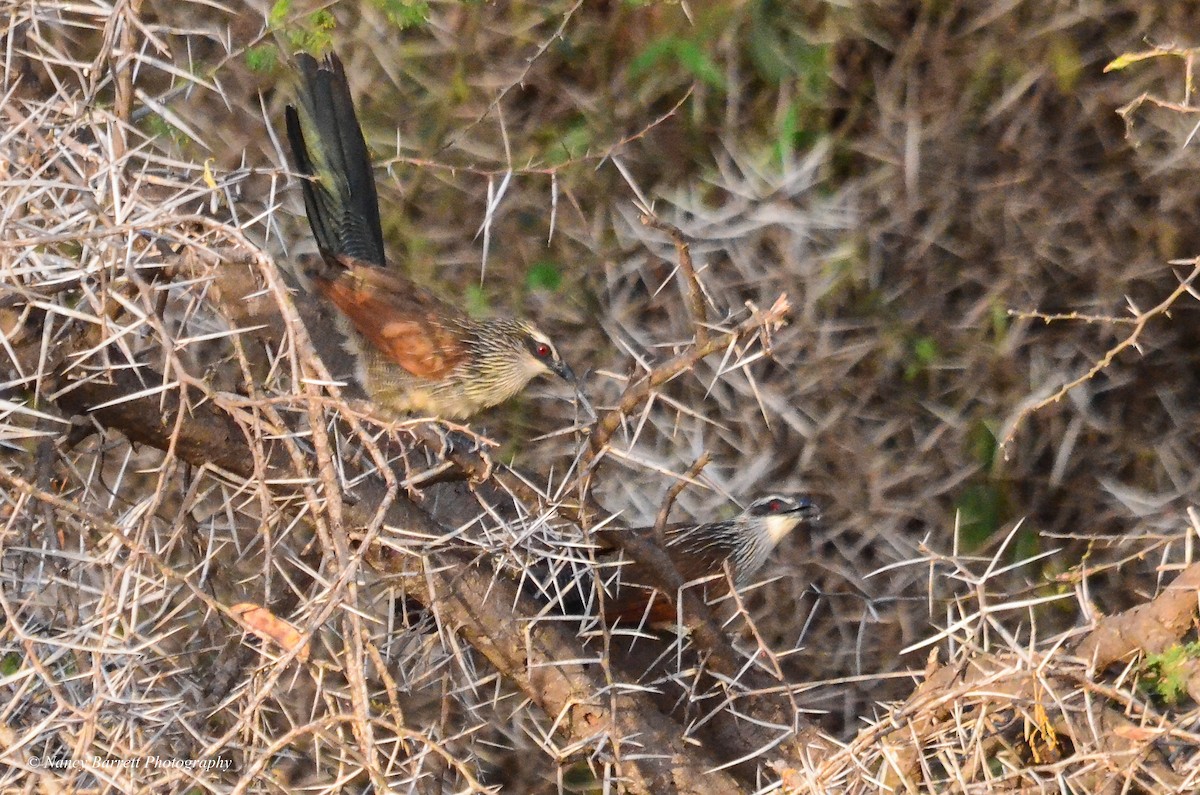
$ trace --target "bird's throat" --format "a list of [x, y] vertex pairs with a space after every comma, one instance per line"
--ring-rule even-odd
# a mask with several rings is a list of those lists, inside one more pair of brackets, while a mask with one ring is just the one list
[[767, 517], [766, 522], [766, 529], [772, 548], [776, 545], [785, 537], [792, 532], [799, 523], [801, 518], [794, 514], [782, 514], [780, 515]]

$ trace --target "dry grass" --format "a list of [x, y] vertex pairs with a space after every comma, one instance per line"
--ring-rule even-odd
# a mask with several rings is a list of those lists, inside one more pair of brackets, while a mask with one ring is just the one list
[[[1195, 638], [1197, 430], [1191, 273], [1200, 242], [1192, 231], [1185, 62], [1168, 54], [1103, 77], [1113, 56], [1197, 27], [1180, 8], [894, 4], [704, 7], [575, 4], [435, 5], [430, 24], [400, 35], [374, 10], [340, 9], [336, 38], [386, 173], [379, 171], [394, 257], [448, 293], [536, 315], [586, 378], [590, 408], [545, 385], [450, 436], [429, 423], [379, 424], [338, 380], [348, 370], [320, 308], [294, 287], [288, 263], [307, 238], [276, 140], [286, 75], [251, 72], [243, 53], [265, 39], [258, 15], [195, 3], [9, 4], [0, 121], [0, 442], [7, 450], [0, 472], [0, 786], [58, 791], [275, 791], [560, 792], [619, 782], [633, 791], [753, 791], [776, 783], [801, 792], [934, 791], [1191, 792], [1200, 787], [1197, 662], [1174, 651]], [[687, 603], [687, 638], [609, 634], [589, 616], [556, 616], [522, 594], [550, 568], [592, 566], [599, 525], [650, 525], [681, 476], [708, 455], [671, 517], [716, 517], [764, 490], [808, 490], [826, 515], [813, 534], [785, 541], [759, 585], [717, 610], [721, 626]], [[764, 44], [816, 63], [828, 78], [770, 72]], [[641, 197], [691, 245], [693, 280], [664, 230], [643, 223]], [[1183, 684], [1177, 703], [1147, 679], [1147, 654]], [[469, 443], [497, 439], [492, 477]], [[791, 303], [785, 327], [763, 314], [785, 292]], [[1048, 406], [1036, 406], [1099, 364], [1108, 365]], [[1128, 112], [1137, 149], [1115, 108], [1151, 92]], [[640, 394], [674, 360], [692, 365]], [[203, 761], [208, 770], [149, 763], [150, 759]], [[1048, 322], [1037, 312], [1087, 315]]]

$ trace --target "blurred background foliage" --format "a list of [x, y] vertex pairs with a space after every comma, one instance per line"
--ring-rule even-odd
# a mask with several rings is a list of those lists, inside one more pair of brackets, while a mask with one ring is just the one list
[[[281, 110], [290, 96], [287, 49], [337, 50], [346, 64], [376, 161], [390, 253], [414, 276], [482, 313], [500, 305], [536, 315], [582, 370], [625, 373], [630, 350], [652, 347], [634, 333], [614, 339], [611, 325], [633, 317], [659, 341], [679, 336], [679, 291], [662, 289], [674, 264], [621, 231], [634, 196], [613, 158], [645, 194], [687, 219], [707, 218], [697, 256], [721, 309], [790, 293], [798, 311], [755, 377], [777, 399], [760, 407], [750, 392], [705, 410], [722, 429], [699, 442], [714, 451], [713, 477], [746, 497], [757, 488], [804, 487], [824, 509], [825, 523], [812, 537], [788, 540], [771, 571], [781, 580], [751, 594], [749, 604], [771, 644], [807, 647], [787, 660], [792, 676], [814, 679], [869, 673], [877, 677], [813, 698], [834, 731], [853, 731], [870, 703], [910, 687], [881, 675], [922, 665], [898, 652], [925, 634], [930, 616], [923, 568], [876, 578], [870, 573], [935, 548], [1015, 559], [1052, 552], [1006, 575], [1011, 596], [1081, 586], [1087, 562], [1089, 597], [1106, 612], [1121, 610], [1154, 591], [1156, 551], [1181, 529], [1198, 484], [1197, 313], [1190, 297], [1150, 324], [1139, 345], [1065, 398], [1025, 419], [1001, 447], [1020, 408], [1085, 371], [1130, 330], [1115, 322], [1042, 322], [1025, 310], [1123, 317], [1159, 302], [1190, 268], [1170, 261], [1197, 255], [1194, 119], [1151, 100], [1117, 112], [1142, 95], [1186, 103], [1189, 78], [1182, 58], [1150, 58], [1103, 71], [1115, 59], [1200, 29], [1196, 3], [937, 0], [841, 3], [800, 0], [714, 0], [710, 2], [431, 2], [183, 4], [146, 0], [144, 12], [179, 33], [167, 43], [177, 64], [220, 90], [193, 89], [171, 105], [192, 133], [169, 139], [185, 157], [226, 170], [253, 168], [242, 199], [265, 201], [279, 190]], [[528, 438], [553, 427], [561, 411], [529, 397], [482, 420], [521, 464], [549, 467], [548, 458], [520, 459]], [[781, 213], [839, 213], [842, 220], [801, 229], [783, 222], [746, 231], [714, 222], [741, 197]], [[294, 190], [281, 226], [262, 237], [284, 257], [309, 244]], [[649, 519], [668, 482], [630, 484], [629, 512]], [[818, 176], [802, 195], [772, 189], [773, 181], [815, 158]], [[696, 441], [662, 435], [663, 456], [694, 460]], [[1047, 607], [1042, 621], [1068, 626], [1079, 617]], [[684, 496], [685, 512], [724, 502]], [[487, 234], [487, 270], [481, 226], [497, 195]], [[724, 238], [751, 242], [731, 255]], [[141, 124], [170, 126], [151, 114]]]

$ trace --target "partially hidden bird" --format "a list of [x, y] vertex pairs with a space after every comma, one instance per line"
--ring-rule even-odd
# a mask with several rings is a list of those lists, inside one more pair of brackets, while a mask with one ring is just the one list
[[550, 338], [530, 321], [506, 317], [477, 318], [443, 300], [388, 265], [385, 256], [379, 206], [368, 150], [358, 121], [342, 62], [332, 53], [319, 62], [307, 53], [295, 56], [299, 79], [298, 104], [286, 107], [286, 131], [295, 166], [301, 176], [306, 213], [321, 257], [306, 272], [315, 289], [338, 308], [349, 351], [357, 358], [357, 377], [373, 403], [394, 416], [425, 415], [460, 420], [517, 395], [536, 375], [554, 374], [574, 385], [575, 377]]
[[[727, 565], [736, 588], [749, 585], [780, 541], [801, 525], [819, 519], [819, 510], [809, 498], [798, 495], [773, 494], [756, 500], [733, 518], [717, 522], [672, 524], [664, 527], [664, 549], [684, 581], [702, 588], [705, 599], [712, 601], [728, 592], [729, 578], [725, 574]], [[595, 600], [591, 577], [598, 576], [605, 593], [598, 607], [606, 626], [645, 627], [673, 624], [677, 619], [675, 595], [661, 593], [648, 584], [649, 578], [643, 565], [630, 561], [614, 563], [617, 553], [609, 552], [599, 557], [600, 565], [581, 578], [572, 576], [570, 583], [559, 582], [546, 590], [558, 593], [547, 593], [563, 612], [578, 613]], [[647, 534], [652, 530], [645, 528], [633, 532]]]

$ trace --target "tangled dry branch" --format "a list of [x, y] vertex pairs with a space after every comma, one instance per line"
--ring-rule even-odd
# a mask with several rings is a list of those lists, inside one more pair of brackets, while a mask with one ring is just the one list
[[[276, 192], [288, 175], [270, 166], [229, 170], [166, 153], [177, 148], [138, 126], [140, 111], [154, 109], [188, 145], [202, 136], [161, 98], [174, 79], [224, 97], [220, 73], [202, 77], [171, 62], [172, 43], [200, 41], [199, 26], [161, 23], [175, 8], [10, 2], [0, 144], [0, 518], [0, 786], [128, 790], [491, 792], [502, 774], [552, 792], [595, 786], [634, 792], [876, 792], [1066, 786], [1078, 791], [1194, 792], [1200, 782], [1197, 719], [1148, 686], [1147, 661], [1187, 647], [1194, 636], [1200, 567], [1192, 558], [1194, 526], [1139, 541], [1130, 558], [1159, 553], [1162, 573], [1180, 572], [1140, 607], [1069, 630], [1038, 634], [1046, 609], [1088, 616], [1087, 568], [1067, 590], [1006, 591], [1004, 546], [989, 559], [928, 553], [893, 567], [892, 590], [910, 595], [924, 578], [930, 605], [945, 605], [945, 629], [917, 643], [951, 651], [920, 673], [892, 660], [892, 676], [916, 682], [908, 697], [853, 716], [841, 742], [825, 734], [805, 710], [817, 688], [851, 690], [856, 680], [802, 681], [790, 664], [823, 639], [800, 620], [799, 638], [765, 630], [753, 591], [710, 606], [672, 567], [659, 538], [673, 507], [700, 484], [715, 495], [684, 509], [710, 513], [764, 475], [794, 486], [791, 474], [768, 470], [747, 442], [786, 432], [804, 436], [845, 411], [806, 412], [760, 377], [769, 365], [799, 383], [863, 365], [852, 345], [807, 372], [801, 359], [835, 336], [824, 326], [799, 343], [783, 325], [812, 318], [815, 293], [834, 291], [833, 280], [814, 270], [806, 291], [750, 288], [763, 251], [792, 259], [820, 233], [844, 231], [849, 213], [836, 201], [797, 211], [830, 156], [823, 148], [773, 174], [730, 154], [720, 210], [677, 196], [660, 216], [620, 203], [611, 231], [633, 253], [613, 271], [597, 323], [627, 368], [592, 373], [595, 419], [564, 416], [566, 402], [537, 398], [548, 433], [514, 452], [465, 426], [379, 420], [336, 369], [338, 345], [322, 308], [296, 287], [275, 244], [287, 222]], [[556, 613], [546, 596], [596, 583], [601, 556], [614, 550], [654, 573], [652, 585], [679, 602], [682, 631], [610, 630], [590, 608]], [[585, 8], [577, 1], [548, 22], [531, 58], [477, 118], [485, 119]], [[1194, 272], [1096, 367], [1103, 368], [1190, 287]], [[683, 100], [637, 133], [575, 162], [599, 162], [669, 121]], [[463, 168], [468, 176], [559, 176], [556, 168]], [[1170, 671], [1196, 699], [1200, 665], [1185, 653]], [[859, 646], [878, 603], [864, 598], [851, 643]], [[424, 158], [398, 156], [393, 162], [457, 170]], [[179, 4], [206, 20], [211, 3]], [[636, 517], [650, 515], [655, 527], [635, 533]], [[708, 255], [731, 272], [695, 265]], [[683, 300], [654, 301], [667, 288]]]

